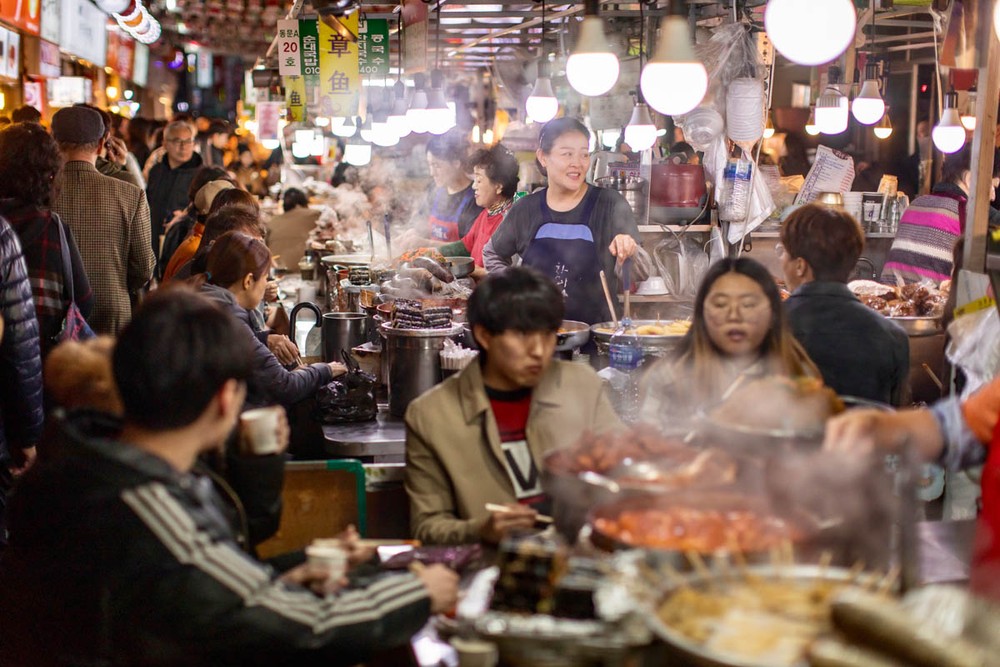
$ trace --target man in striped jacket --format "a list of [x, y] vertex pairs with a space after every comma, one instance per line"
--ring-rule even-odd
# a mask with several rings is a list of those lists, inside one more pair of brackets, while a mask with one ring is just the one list
[[429, 613], [449, 609], [456, 599], [457, 577], [442, 566], [429, 567], [417, 574], [387, 576], [364, 588], [336, 590], [327, 570], [306, 564], [279, 576], [240, 550], [209, 481], [190, 472], [198, 455], [220, 445], [232, 430], [241, 408], [253, 357], [231, 316], [186, 288], [154, 292], [120, 336], [113, 357], [114, 376], [124, 403], [124, 423], [92, 414], [68, 421], [63, 455], [28, 472], [11, 506], [11, 544], [0, 563], [0, 663], [13, 666], [126, 665], [355, 665], [376, 651], [405, 643], [427, 621]]

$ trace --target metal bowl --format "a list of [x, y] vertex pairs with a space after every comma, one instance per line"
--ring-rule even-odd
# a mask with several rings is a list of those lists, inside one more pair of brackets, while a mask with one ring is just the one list
[[[772, 666], [733, 656], [724, 656], [705, 647], [662, 621], [657, 613], [647, 615], [649, 627], [683, 663], [701, 667], [768, 667]], [[781, 565], [765, 564], [745, 567], [745, 576], [765, 580], [786, 579], [802, 582], [827, 582], [848, 584], [857, 580], [857, 573], [845, 568], [814, 565]], [[732, 575], [718, 574], [691, 573], [681, 578], [664, 580], [664, 595], [662, 601], [682, 587], [691, 587], [697, 590], [725, 586], [732, 580]], [[804, 658], [801, 665], [807, 664]]]
[[455, 278], [464, 278], [471, 274], [475, 268], [474, 260], [470, 257], [452, 257], [448, 259], [448, 267]]
[[889, 320], [898, 324], [903, 328], [910, 337], [916, 337], [931, 336], [942, 332], [943, 330], [940, 318], [930, 317], [915, 317], [888, 317]]
[[[636, 338], [645, 356], [665, 356], [674, 350], [680, 343], [686, 334], [677, 335], [646, 335], [626, 336], [622, 338]], [[598, 351], [601, 355], [607, 355], [611, 339], [615, 333], [617, 325], [613, 322], [603, 322], [592, 325], [590, 329]], [[633, 320], [632, 324], [636, 327], [651, 325], [663, 324], [664, 320]]]
[[556, 352], [570, 351], [580, 348], [589, 341], [591, 334], [590, 326], [583, 322], [568, 320], [564, 320], [561, 324], [557, 337]]
[[339, 266], [349, 267], [352, 266], [367, 266], [371, 263], [372, 257], [370, 254], [341, 254], [337, 255], [326, 255], [321, 258], [321, 262], [328, 267]]

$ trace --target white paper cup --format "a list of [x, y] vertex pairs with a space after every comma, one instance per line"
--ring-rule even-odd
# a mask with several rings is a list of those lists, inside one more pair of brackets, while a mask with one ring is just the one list
[[317, 298], [317, 288], [314, 282], [305, 282], [298, 288], [297, 301], [298, 303], [307, 302], [314, 303]]
[[458, 667], [495, 667], [498, 662], [498, 649], [496, 644], [486, 641], [454, 637], [450, 643], [458, 655]]
[[242, 428], [241, 447], [245, 453], [255, 455], [267, 455], [279, 453], [281, 446], [278, 433], [280, 418], [283, 410], [282, 406], [271, 406], [246, 411], [239, 416]]
[[312, 565], [324, 568], [329, 571], [330, 578], [337, 580], [345, 576], [348, 566], [348, 552], [340, 546], [338, 540], [315, 540], [305, 550], [308, 563]]

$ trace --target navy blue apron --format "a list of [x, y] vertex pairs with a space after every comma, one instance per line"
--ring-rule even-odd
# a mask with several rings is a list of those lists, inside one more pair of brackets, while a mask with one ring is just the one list
[[441, 211], [441, 196], [444, 192], [446, 204], [450, 197], [444, 188], [438, 188], [435, 193], [429, 215], [430, 235], [433, 240], [448, 243], [461, 240], [459, 225], [459, 221], [462, 213], [469, 204], [474, 195], [472, 188], [468, 188], [460, 203], [454, 211]]
[[523, 264], [534, 268], [553, 279], [565, 298], [566, 309], [565, 318], [592, 324], [611, 320], [606, 304], [601, 294], [600, 277], [601, 263], [591, 228], [589, 224], [598, 196], [598, 189], [591, 185], [584, 199], [580, 223], [564, 224], [555, 222], [546, 200], [546, 192], [541, 195], [542, 223], [522, 257]]

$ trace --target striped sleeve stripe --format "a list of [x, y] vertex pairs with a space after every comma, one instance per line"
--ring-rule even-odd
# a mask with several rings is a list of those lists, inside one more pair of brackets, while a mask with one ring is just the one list
[[246, 606], [261, 606], [289, 620], [311, 627], [314, 633], [322, 633], [333, 628], [376, 620], [384, 614], [400, 609], [427, 597], [422, 582], [411, 575], [386, 578], [365, 589], [319, 599], [309, 592], [292, 590], [280, 583], [272, 583], [268, 572], [245, 556], [232, 545], [216, 542], [198, 528], [181, 505], [161, 483], [152, 483], [123, 492], [122, 499], [179, 562], [196, 567], [241, 598]]

